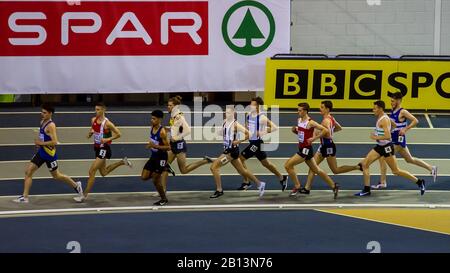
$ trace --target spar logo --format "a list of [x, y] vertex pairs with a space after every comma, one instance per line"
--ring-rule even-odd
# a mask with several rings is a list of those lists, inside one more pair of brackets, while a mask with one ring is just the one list
[[0, 56], [121, 56], [140, 55], [144, 56], [159, 55], [208, 55], [208, 1], [86, 1], [79, 5], [70, 5], [65, 1], [0, 1]]
[[268, 8], [259, 2], [255, 1], [241, 1], [232, 6], [226, 13], [224, 16], [222, 24], [222, 31], [223, 39], [230, 49], [239, 54], [244, 55], [256, 55], [262, 52], [270, 46], [274, 39], [276, 28], [274, 17]]

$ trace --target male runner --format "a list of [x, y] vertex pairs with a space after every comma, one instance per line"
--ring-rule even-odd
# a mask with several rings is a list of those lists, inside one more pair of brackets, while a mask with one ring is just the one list
[[355, 196], [368, 196], [371, 194], [369, 166], [381, 157], [384, 157], [384, 159], [394, 175], [401, 176], [417, 184], [420, 190], [422, 196], [425, 192], [425, 182], [423, 179], [419, 179], [408, 172], [398, 168], [393, 144], [391, 140], [391, 132], [392, 122], [385, 113], [385, 103], [379, 100], [374, 102], [373, 112], [377, 119], [375, 133], [371, 134], [370, 138], [377, 141], [377, 145], [369, 152], [364, 160], [360, 164], [360, 166], [364, 176], [364, 189], [360, 192], [355, 194]]
[[[392, 109], [390, 115], [391, 120], [395, 122], [396, 126], [391, 133], [392, 141], [394, 145], [394, 152], [400, 154], [405, 160], [408, 163], [416, 165], [426, 169], [432, 174], [434, 183], [437, 178], [437, 166], [432, 166], [422, 160], [412, 156], [406, 144], [406, 132], [415, 127], [418, 123], [417, 118], [401, 106], [403, 96], [401, 92], [397, 92], [391, 95], [391, 103]], [[378, 184], [372, 186], [372, 189], [383, 189], [387, 187], [386, 178], [387, 169], [385, 160], [381, 157], [379, 161], [380, 165], [381, 178]]]
[[[328, 133], [323, 137], [319, 139], [321, 143], [319, 148], [313, 157], [318, 166], [326, 158], [329, 167], [334, 174], [339, 174], [348, 172], [360, 169], [358, 165], [352, 166], [348, 166], [346, 165], [338, 167], [337, 163], [336, 154], [336, 146], [333, 140], [334, 133], [342, 130], [341, 126], [330, 113], [333, 109], [333, 105], [331, 101], [326, 100], [321, 102], [320, 109], [323, 119], [321, 125], [328, 129]], [[309, 194], [311, 189], [312, 184], [314, 177], [314, 173], [310, 168], [308, 175], [306, 186], [300, 190], [300, 193], [305, 194]]]
[[79, 196], [83, 196], [83, 192], [82, 185], [80, 181], [75, 182], [72, 178], [62, 173], [58, 169], [58, 165], [56, 149], [56, 145], [58, 144], [58, 140], [55, 123], [52, 120], [52, 116], [55, 111], [54, 107], [48, 104], [43, 104], [41, 107], [41, 119], [39, 134], [39, 140], [35, 138], [35, 145], [39, 147], [37, 152], [33, 157], [27, 167], [25, 173], [23, 195], [13, 200], [15, 203], [29, 203], [29, 192], [32, 185], [32, 178], [34, 173], [45, 163], [53, 178], [57, 180], [65, 183], [72, 187]]
[[[313, 150], [312, 143], [319, 138], [324, 137], [329, 133], [328, 129], [310, 118], [308, 114], [310, 107], [308, 103], [298, 103], [298, 111], [299, 117], [297, 123], [298, 124], [291, 129], [293, 133], [297, 134], [299, 143], [298, 146], [298, 152], [285, 162], [285, 168], [291, 178], [294, 182], [294, 187], [289, 196], [295, 196], [301, 190], [301, 185], [299, 181], [295, 170], [295, 166], [304, 162], [309, 166], [310, 170], [317, 174], [332, 188], [335, 200], [338, 197], [339, 185], [332, 180], [323, 170], [319, 168], [315, 161]], [[314, 130], [316, 129], [321, 130], [321, 135], [314, 135]]]
[[[187, 151], [187, 145], [184, 139], [187, 136], [191, 133], [191, 129], [179, 108], [182, 98], [181, 96], [176, 96], [169, 99], [168, 104], [168, 111], [171, 115], [170, 122], [170, 143], [171, 149], [168, 153], [168, 164], [172, 163], [176, 158], [177, 160], [178, 166], [181, 173], [185, 174], [189, 173], [198, 168], [208, 163], [212, 163], [212, 159], [208, 156], [204, 156], [204, 159], [188, 164], [187, 163], [186, 155]], [[162, 179], [165, 192], [167, 189], [167, 176]], [[164, 172], [163, 175], [168, 175], [168, 172]]]
[[88, 139], [94, 136], [94, 145], [95, 157], [96, 157], [89, 170], [89, 176], [86, 188], [84, 192], [84, 196], [73, 198], [77, 202], [82, 202], [86, 200], [94, 184], [97, 171], [104, 177], [120, 166], [124, 165], [132, 167], [131, 162], [125, 157], [120, 161], [107, 166], [106, 160], [111, 158], [112, 154], [111, 147], [112, 141], [121, 137], [121, 133], [117, 127], [105, 116], [106, 106], [100, 102], [95, 105], [96, 116], [91, 119], [91, 127], [87, 137]]
[[[221, 181], [220, 168], [230, 162], [240, 175], [247, 178], [251, 181], [255, 182], [258, 187], [259, 193], [259, 197], [263, 196], [265, 189], [265, 182], [260, 181], [256, 176], [243, 166], [239, 158], [239, 144], [249, 138], [249, 131], [235, 119], [235, 109], [231, 106], [227, 106], [225, 113], [225, 119], [219, 132], [223, 137], [224, 152], [212, 163], [210, 169], [214, 177], [216, 187], [216, 191], [209, 198], [217, 198], [224, 195]], [[245, 139], [239, 141], [237, 135], [240, 132], [245, 135]]]
[[[278, 129], [277, 126], [262, 113], [260, 111], [264, 104], [264, 103], [261, 97], [256, 97], [251, 99], [251, 103], [250, 105], [251, 111], [246, 118], [246, 127], [249, 131], [250, 135], [249, 140], [249, 144], [241, 153], [239, 157], [244, 167], [247, 168], [245, 162], [246, 160], [255, 156], [265, 168], [272, 172], [279, 180], [283, 192], [287, 187], [287, 183], [288, 175], [282, 175], [277, 169], [267, 158], [267, 153], [261, 150], [261, 145], [264, 143], [262, 137], [267, 134], [274, 132]], [[251, 184], [246, 177], [238, 190], [246, 190], [250, 188]]]
[[[162, 200], [160, 200], [154, 203], [154, 205], [161, 206], [165, 205], [168, 201], [162, 180], [162, 174], [168, 171], [167, 170], [168, 150], [170, 150], [170, 146], [167, 134], [165, 128], [161, 125], [164, 113], [160, 110], [154, 110], [151, 114], [151, 122], [152, 126], [150, 131], [150, 135], [149, 142], [146, 147], [151, 150], [151, 156], [145, 165], [142, 171], [141, 175], [141, 179], [145, 181], [151, 178]], [[167, 177], [167, 174], [164, 176]]]

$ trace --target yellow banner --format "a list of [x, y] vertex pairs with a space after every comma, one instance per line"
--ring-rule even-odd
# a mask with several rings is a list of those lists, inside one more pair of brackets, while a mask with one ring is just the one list
[[450, 110], [450, 61], [396, 60], [296, 60], [290, 59], [286, 60], [266, 59], [266, 79], [264, 96], [266, 105], [278, 105], [282, 108], [296, 108], [299, 102], [308, 102], [312, 108], [319, 108], [321, 100], [332, 100], [335, 109], [372, 109], [374, 100], [384, 100], [389, 105], [389, 94], [400, 91], [404, 94], [402, 106], [408, 109], [439, 110]]

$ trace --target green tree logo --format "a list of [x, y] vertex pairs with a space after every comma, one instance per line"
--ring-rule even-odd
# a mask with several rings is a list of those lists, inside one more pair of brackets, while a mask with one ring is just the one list
[[[255, 55], [260, 53], [269, 47], [273, 40], [275, 33], [275, 21], [272, 14], [266, 6], [256, 1], [245, 0], [237, 3], [230, 8], [224, 16], [222, 24], [222, 33], [224, 40], [229, 47], [235, 52], [242, 55]], [[266, 16], [269, 22], [270, 30], [268, 37], [265, 37], [263, 33], [262, 33], [249, 8], [248, 8], [244, 17], [238, 29], [231, 39], [230, 37], [228, 31], [228, 26], [230, 18], [235, 12], [245, 6], [259, 8]], [[255, 39], [266, 39], [264, 44], [260, 46], [253, 46], [252, 41]], [[241, 39], [245, 40], [244, 46], [240, 47], [233, 43], [232, 39]]]

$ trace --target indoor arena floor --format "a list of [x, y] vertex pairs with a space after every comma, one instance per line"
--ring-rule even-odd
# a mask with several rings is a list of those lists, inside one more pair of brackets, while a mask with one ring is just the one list
[[[105, 178], [98, 175], [93, 191], [85, 203], [80, 204], [73, 202], [74, 192], [65, 185], [52, 180], [45, 165], [36, 173], [29, 204], [16, 204], [11, 201], [22, 193], [25, 166], [35, 152], [33, 139], [40, 120], [39, 109], [17, 109], [3, 109], [0, 113], [0, 252], [70, 252], [66, 245], [73, 241], [79, 242], [82, 252], [335, 252], [370, 252], [369, 242], [376, 241], [381, 245], [381, 252], [450, 252], [450, 128], [450, 114], [417, 114], [419, 127], [408, 132], [408, 145], [412, 154], [438, 167], [439, 178], [435, 183], [425, 169], [408, 164], [399, 158], [399, 166], [426, 180], [428, 192], [421, 197], [415, 184], [398, 177], [388, 175], [388, 190], [374, 191], [370, 197], [353, 197], [363, 186], [362, 173], [358, 171], [331, 177], [342, 186], [339, 198], [334, 200], [331, 192], [320, 178], [316, 178], [311, 195], [288, 197], [292, 184], [290, 180], [288, 190], [281, 192], [277, 178], [252, 158], [246, 164], [261, 180], [267, 182], [266, 193], [261, 199], [254, 188], [245, 192], [236, 191], [243, 180], [230, 165], [221, 170], [225, 195], [213, 200], [208, 197], [216, 190], [208, 165], [202, 167], [187, 175], [179, 174], [176, 162], [172, 163], [177, 175], [168, 179], [168, 204], [162, 208], [151, 206], [158, 199], [152, 182], [141, 182], [139, 175], [150, 153], [144, 148], [148, 138], [151, 109], [112, 108], [107, 115], [119, 128], [124, 136], [112, 145], [113, 163], [126, 155], [133, 163], [133, 168], [121, 167]], [[87, 108], [58, 108], [54, 118], [61, 144], [57, 147], [60, 171], [86, 184], [88, 169], [94, 158], [91, 140], [86, 139], [92, 110]], [[356, 165], [375, 144], [368, 137], [373, 130], [375, 119], [371, 113], [341, 113], [334, 116], [345, 128], [336, 134], [338, 165]], [[283, 163], [296, 152], [296, 136], [290, 132], [290, 127], [296, 123], [296, 112], [282, 112], [279, 117], [280, 143], [277, 150], [268, 152], [269, 158], [283, 174]], [[205, 155], [216, 157], [221, 153], [221, 140], [188, 140], [188, 162], [199, 160]], [[307, 167], [304, 163], [296, 168], [301, 182], [305, 184]], [[379, 168], [377, 162], [371, 166], [372, 185], [378, 182]], [[193, 134], [201, 133], [201, 125], [194, 124]], [[320, 166], [331, 174], [325, 162]], [[321, 120], [316, 113], [313, 118]], [[203, 118], [203, 124], [210, 118]]]

